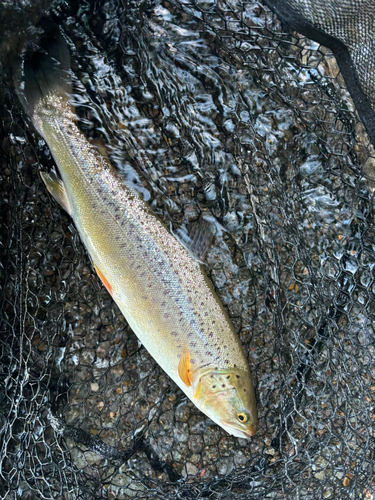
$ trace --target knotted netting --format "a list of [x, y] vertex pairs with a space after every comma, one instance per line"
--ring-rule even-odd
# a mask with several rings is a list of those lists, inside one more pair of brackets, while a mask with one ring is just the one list
[[[287, 28], [261, 2], [224, 0], [153, 2], [100, 1], [92, 2], [15, 3], [0, 1], [3, 31], [0, 43], [1, 83], [1, 217], [0, 472], [0, 497], [8, 499], [259, 499], [374, 499], [374, 374], [375, 262], [373, 202], [375, 153], [330, 49]], [[198, 410], [157, 365], [140, 344], [97, 277], [70, 217], [50, 198], [37, 172], [54, 166], [49, 150], [24, 114], [13, 87], [13, 75], [24, 51], [32, 49], [56, 25], [70, 44], [78, 124], [89, 139], [105, 154], [169, 227], [180, 228], [204, 214], [217, 224], [214, 244], [207, 257], [206, 269], [239, 334], [254, 377], [260, 428], [251, 442], [230, 436]]]

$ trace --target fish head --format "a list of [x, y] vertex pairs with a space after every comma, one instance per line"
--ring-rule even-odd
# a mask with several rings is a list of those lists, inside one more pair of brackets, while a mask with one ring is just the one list
[[250, 372], [234, 368], [230, 369], [226, 368], [221, 370], [216, 368], [204, 373], [199, 379], [194, 399], [198, 407], [210, 418], [230, 434], [242, 438], [249, 438], [255, 435], [257, 428], [258, 422], [254, 390], [251, 378]]

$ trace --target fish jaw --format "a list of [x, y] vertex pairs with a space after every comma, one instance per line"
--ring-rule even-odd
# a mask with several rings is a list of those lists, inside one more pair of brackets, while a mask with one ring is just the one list
[[257, 424], [252, 424], [250, 428], [247, 431], [236, 428], [229, 425], [225, 422], [221, 421], [219, 425], [230, 434], [236, 437], [240, 438], [249, 439], [255, 436], [257, 429]]

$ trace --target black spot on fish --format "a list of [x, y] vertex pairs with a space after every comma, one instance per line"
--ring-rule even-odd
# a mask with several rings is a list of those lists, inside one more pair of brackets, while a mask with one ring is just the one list
[[212, 386], [213, 389], [217, 388], [216, 387], [216, 385]]
[[230, 377], [230, 375], [229, 375], [225, 378], [229, 379]]
[[222, 388], [225, 388], [225, 384], [222, 384]]
[[243, 389], [244, 392], [246, 392], [246, 389]]

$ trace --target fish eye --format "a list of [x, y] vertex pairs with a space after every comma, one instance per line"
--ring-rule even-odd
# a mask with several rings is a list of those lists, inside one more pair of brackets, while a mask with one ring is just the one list
[[242, 412], [239, 412], [237, 416], [238, 420], [242, 423], [244, 423], [248, 421], [248, 415], [246, 413]]

